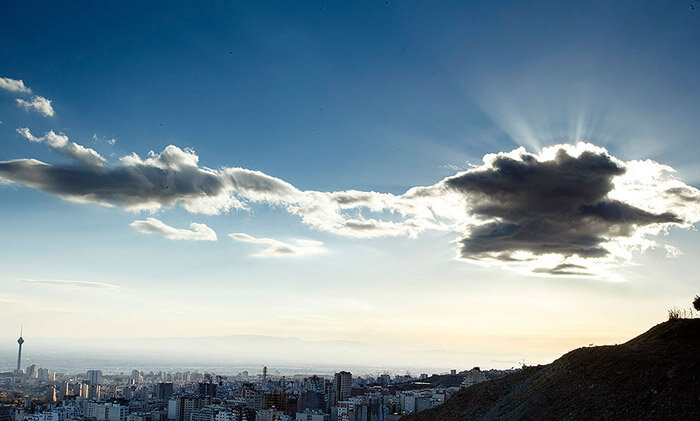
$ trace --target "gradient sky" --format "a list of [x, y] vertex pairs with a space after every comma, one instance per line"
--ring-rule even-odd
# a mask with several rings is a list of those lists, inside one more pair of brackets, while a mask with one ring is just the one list
[[[687, 307], [698, 290], [700, 151], [700, 4], [687, 1], [645, 2], [341, 2], [245, 2], [213, 6], [166, 2], [24, 2], [5, 3], [0, 23], [0, 141], [0, 239], [0, 336], [11, 345], [23, 323], [28, 348], [34, 338], [167, 337], [257, 334], [317, 341], [347, 340], [390, 348], [367, 358], [367, 362], [389, 363], [393, 347], [415, 352], [415, 365], [474, 365], [464, 353], [479, 353], [478, 364], [511, 367], [514, 360], [546, 363], [573, 347], [625, 341], [665, 318], [669, 307]], [[539, 163], [549, 159], [544, 147], [582, 142], [588, 145], [562, 147], [578, 162], [585, 151], [624, 167], [634, 189], [597, 198], [626, 204], [625, 225], [604, 226], [598, 234], [609, 240], [601, 257], [556, 251], [549, 261], [531, 241], [523, 246], [537, 258], [513, 264], [512, 255], [494, 254], [475, 238], [499, 218], [470, 207], [480, 199], [499, 206], [511, 200], [440, 180], [460, 174], [460, 184], [480, 170], [496, 175], [499, 166], [483, 156], [525, 148]], [[161, 201], [139, 210], [129, 198], [86, 197], [81, 183], [92, 182], [106, 168], [119, 168], [133, 152], [141, 158], [131, 164], [163, 169], [168, 144], [175, 160], [198, 159], [198, 169], [229, 181], [226, 168], [250, 169], [252, 189], [219, 195], [213, 208]], [[388, 205], [375, 209], [360, 206], [318, 216], [308, 207], [327, 192], [349, 192], [354, 201], [364, 192]], [[29, 158], [51, 164], [68, 175], [53, 185], [53, 172], [31, 182], [9, 166]], [[296, 188], [293, 198], [263, 196], [255, 177], [287, 182]], [[419, 185], [441, 197], [425, 205], [403, 194]], [[559, 214], [527, 210], [528, 221], [557, 220]], [[431, 219], [401, 213], [414, 205], [439, 217]], [[573, 245], [596, 235], [571, 231]], [[181, 160], [168, 169], [188, 178]], [[357, 223], [384, 223], [370, 234]], [[684, 192], [673, 199], [664, 195], [672, 188]], [[519, 163], [524, 152], [507, 155]], [[597, 168], [584, 176], [600, 176]]]

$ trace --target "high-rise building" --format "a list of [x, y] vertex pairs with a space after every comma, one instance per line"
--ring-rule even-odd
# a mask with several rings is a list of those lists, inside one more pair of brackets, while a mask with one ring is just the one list
[[303, 412], [307, 410], [316, 411], [320, 411], [324, 410], [324, 401], [325, 397], [323, 393], [316, 392], [311, 390], [308, 390], [301, 393], [299, 397], [297, 408], [297, 412]]
[[200, 396], [207, 397], [216, 397], [217, 384], [215, 383], [207, 382], [203, 382], [198, 384], [198, 391]]
[[345, 400], [349, 398], [351, 394], [352, 382], [352, 375], [350, 372], [343, 371], [334, 374], [332, 397], [331, 402], [331, 406], [337, 406], [338, 402]]
[[252, 385], [248, 385], [244, 384], [241, 391], [241, 395], [245, 401], [247, 406], [256, 410], [261, 409], [263, 404], [263, 395], [262, 391], [256, 389]]
[[88, 370], [86, 374], [87, 379], [90, 385], [98, 385], [102, 384], [103, 377], [103, 373], [99, 370]]
[[69, 393], [69, 385], [67, 381], [64, 381], [59, 384], [58, 383], [57, 392], [57, 398], [60, 400], [64, 400]]
[[173, 383], [165, 382], [160, 382], [156, 387], [156, 398], [159, 400], [168, 400], [173, 394]]
[[101, 395], [101, 387], [98, 383], [94, 385], [89, 385], [88, 392], [88, 399], [97, 400], [99, 400]]
[[24, 340], [22, 336], [22, 331], [19, 338], [17, 341], [19, 345], [17, 362], [17, 366], [16, 371], [19, 372], [21, 371], [21, 362], [22, 346], [24, 342]]
[[128, 386], [123, 388], [122, 395], [124, 399], [129, 400], [133, 399], [134, 394], [135, 386]]
[[211, 403], [211, 398], [207, 398], [196, 396], [180, 396], [170, 400], [168, 410], [168, 419], [179, 421], [189, 421], [193, 411], [203, 408]]
[[57, 399], [56, 394], [56, 387], [52, 384], [47, 390], [46, 397], [46, 401], [50, 403], [56, 402]]
[[32, 378], [36, 378], [38, 377], [37, 368], [35, 364], [33, 364], [27, 368], [27, 377]]
[[88, 398], [89, 389], [89, 385], [84, 383], [79, 383], [78, 390], [78, 396], [82, 398]]

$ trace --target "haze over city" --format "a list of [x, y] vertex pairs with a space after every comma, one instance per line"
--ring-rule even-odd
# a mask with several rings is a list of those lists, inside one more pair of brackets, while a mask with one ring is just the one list
[[663, 320], [672, 306], [686, 307], [697, 290], [700, 207], [700, 117], [700, 21], [690, 2], [386, 2], [239, 2], [230, 4], [14, 2], [4, 5], [0, 20], [0, 151], [0, 371], [15, 370], [18, 335], [23, 328], [25, 360], [84, 371], [91, 368], [75, 361], [116, 361], [115, 374], [136, 361], [168, 360], [241, 370], [273, 366], [330, 373], [353, 366], [368, 372], [512, 367], [548, 363], [574, 347], [621, 343]]

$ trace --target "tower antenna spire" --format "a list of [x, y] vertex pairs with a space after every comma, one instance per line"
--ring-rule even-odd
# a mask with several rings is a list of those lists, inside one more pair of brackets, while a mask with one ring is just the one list
[[19, 345], [17, 361], [17, 367], [16, 371], [19, 373], [21, 369], [21, 362], [22, 346], [24, 342], [24, 340], [22, 336], [23, 334], [23, 327], [21, 323], [20, 335], [19, 339], [17, 341]]

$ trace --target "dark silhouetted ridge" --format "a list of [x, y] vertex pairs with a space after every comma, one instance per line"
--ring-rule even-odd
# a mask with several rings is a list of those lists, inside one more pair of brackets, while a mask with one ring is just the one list
[[401, 421], [450, 420], [555, 420], [700, 420], [700, 319], [679, 319], [661, 323], [643, 334], [621, 345], [580, 348], [569, 352], [549, 365], [528, 367], [519, 372], [472, 386], [457, 393], [442, 405], [432, 409], [402, 417]]

